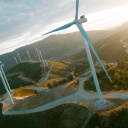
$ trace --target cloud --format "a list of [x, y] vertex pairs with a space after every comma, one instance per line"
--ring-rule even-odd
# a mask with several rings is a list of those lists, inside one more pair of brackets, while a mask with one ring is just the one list
[[[37, 0], [39, 1], [33, 0], [23, 0], [19, 1], [15, 0], [0, 0], [0, 50], [0, 54], [2, 54], [6, 52], [11, 51], [18, 47], [31, 43], [38, 40], [42, 39], [41, 35], [49, 30], [53, 29], [57, 26], [62, 25], [74, 19], [75, 13], [75, 0]], [[88, 30], [93, 28], [91, 27], [95, 27], [92, 29], [96, 29], [95, 26], [96, 26], [95, 21], [100, 20], [98, 18], [94, 17], [94, 13], [99, 12], [100, 12], [128, 4], [128, 0], [109, 0], [105, 1], [101, 0], [80, 0], [79, 16], [85, 14], [87, 15], [90, 21], [87, 25]], [[103, 21], [105, 16], [102, 16], [102, 18], [101, 22]], [[102, 28], [103, 26], [99, 24], [99, 28]], [[69, 30], [69, 31], [73, 31], [74, 27]], [[106, 16], [110, 16], [107, 13]], [[111, 17], [113, 17], [112, 14]], [[119, 14], [114, 14], [117, 15]], [[91, 17], [93, 16], [94, 18]], [[25, 34], [28, 33], [30, 34]]]

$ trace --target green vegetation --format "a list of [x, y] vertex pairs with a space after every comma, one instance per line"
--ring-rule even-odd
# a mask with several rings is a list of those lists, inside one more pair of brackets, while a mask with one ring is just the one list
[[40, 67], [41, 63], [29, 63], [25, 62], [27, 63], [20, 63], [8, 71], [7, 73], [10, 73], [23, 72], [24, 76], [25, 76], [32, 79], [32, 80], [36, 81], [40, 80], [42, 72], [42, 68], [41, 65]]
[[87, 118], [87, 116], [90, 111], [87, 107], [83, 106], [81, 106], [73, 104], [64, 104], [43, 112], [30, 114], [21, 115], [11, 116], [4, 116], [0, 117], [0, 124], [1, 128], [5, 128], [9, 127], [14, 128], [80, 128], [84, 122]]
[[[34, 81], [38, 81], [41, 77], [42, 72], [44, 72], [49, 69], [46, 68], [42, 70], [41, 63], [31, 63], [27, 62], [25, 63], [20, 63], [12, 68], [7, 72], [7, 74], [14, 73], [19, 73], [19, 72], [23, 73], [24, 76], [29, 78], [33, 80]], [[7, 78], [10, 85], [11, 89], [17, 89], [17, 88], [31, 85], [33, 84], [31, 82], [27, 82], [17, 77], [20, 75], [16, 74], [17, 75], [13, 74], [11, 77], [11, 75], [7, 75]], [[0, 95], [4, 94], [6, 92], [4, 86], [1, 81], [0, 79]]]
[[74, 76], [73, 75], [69, 75], [67, 78], [64, 78], [60, 80], [54, 80], [53, 82], [49, 82], [47, 85], [48, 88], [50, 89], [58, 86], [66, 83], [70, 81], [74, 80]]
[[[117, 65], [113, 66], [109, 66], [111, 67], [107, 66], [106, 68], [108, 73], [112, 79], [113, 82], [111, 83], [103, 70], [103, 69], [98, 73], [97, 74], [100, 86], [102, 91], [115, 91], [124, 90], [128, 90], [128, 62], [122, 61], [120, 61]], [[85, 81], [84, 89], [85, 88], [87, 90], [92, 91], [96, 91], [93, 79], [91, 76], [87, 81]]]
[[90, 121], [87, 128], [128, 128], [128, 108], [124, 108], [124, 107], [119, 110], [116, 110], [112, 111], [108, 114], [103, 114], [99, 112], [95, 114], [91, 120]]
[[[32, 83], [30, 82], [26, 82], [22, 80], [19, 78], [18, 79], [18, 75], [14, 75], [16, 76], [11, 76], [7, 77], [9, 84], [11, 88], [12, 89], [16, 89], [20, 87], [29, 86], [27, 85], [32, 85]], [[6, 91], [3, 84], [2, 83], [0, 79], [0, 95], [4, 94], [5, 92], [6, 94]]]
[[88, 62], [84, 63], [86, 62], [79, 64], [74, 64], [75, 77], [76, 76], [78, 76], [83, 74], [88, 71], [89, 67], [89, 63]]
[[4, 105], [0, 104], [0, 119], [2, 116], [2, 106]]

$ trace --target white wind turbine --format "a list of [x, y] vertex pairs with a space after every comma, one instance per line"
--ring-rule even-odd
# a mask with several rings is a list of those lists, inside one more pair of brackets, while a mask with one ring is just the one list
[[22, 61], [19, 53], [19, 52], [17, 52], [17, 56], [19, 59], [21, 64]]
[[18, 62], [15, 56], [13, 56], [16, 63], [17, 65], [18, 63]]
[[37, 55], [39, 59], [40, 62], [41, 60], [39, 50], [36, 48], [35, 48]]
[[46, 66], [42, 55], [42, 52], [39, 50], [40, 55], [43, 63], [44, 67]]
[[[10, 94], [11, 90], [11, 89], [8, 82], [2, 67], [4, 66], [0, 61], [0, 77], [4, 86], [8, 96], [10, 100], [12, 105], [14, 104]], [[9, 93], [9, 91], [10, 91], [10, 92]]]
[[26, 47], [26, 51], [30, 60], [31, 62], [32, 60], [30, 54], [27, 48]]
[[79, 18], [81, 19], [78, 19], [78, 12], [79, 4], [79, 0], [76, 0], [76, 13], [74, 21], [71, 22], [67, 24], [56, 29], [42, 35], [42, 36], [58, 31], [66, 29], [70, 27], [75, 24], [78, 28], [81, 33], [83, 39], [84, 45], [87, 55], [91, 70], [95, 85], [99, 99], [98, 104], [101, 105], [105, 104], [106, 102], [103, 100], [99, 84], [96, 73], [93, 62], [89, 47], [90, 45], [90, 47], [98, 60], [104, 70], [106, 74], [110, 80], [112, 83], [112, 81], [104, 66], [101, 61], [91, 42], [88, 36], [82, 26], [82, 22], [83, 23], [87, 22], [87, 17], [86, 19], [84, 15]]

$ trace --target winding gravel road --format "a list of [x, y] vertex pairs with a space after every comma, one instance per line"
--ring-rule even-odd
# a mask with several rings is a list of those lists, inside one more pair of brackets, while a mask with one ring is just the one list
[[[95, 98], [99, 98], [98, 97], [97, 93], [92, 93], [84, 90], [83, 83], [84, 85], [84, 81], [88, 79], [88, 77], [84, 78], [79, 78], [80, 82], [79, 81], [79, 86], [77, 92], [68, 96], [62, 98], [51, 102], [46, 104], [33, 109], [26, 110], [16, 111], [4, 109], [3, 113], [5, 114], [3, 115], [10, 115], [25, 114], [39, 112], [47, 110], [62, 104], [67, 103], [75, 103], [77, 104], [79, 100], [83, 100], [87, 101], [97, 99]], [[110, 93], [102, 94], [103, 96], [103, 98], [107, 98], [120, 99], [128, 99], [128, 92], [118, 92], [116, 93]], [[4, 104], [5, 107], [6, 105], [5, 106], [6, 102], [2, 103]], [[85, 105], [87, 105], [86, 102]]]
[[46, 82], [48, 80], [50, 71], [52, 70], [53, 66], [53, 65], [52, 61], [46, 60], [51, 63], [51, 66], [48, 72], [47, 73], [46, 77], [41, 79], [40, 82], [41, 83]]

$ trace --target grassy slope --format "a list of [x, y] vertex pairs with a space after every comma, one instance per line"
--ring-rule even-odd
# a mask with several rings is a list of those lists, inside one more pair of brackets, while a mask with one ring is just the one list
[[88, 71], [89, 65], [83, 62], [77, 61], [79, 62], [74, 62], [60, 61], [56, 60], [58, 61], [53, 60], [55, 61], [52, 60], [53, 64], [53, 67], [50, 73], [50, 75], [49, 79], [53, 79], [57, 78], [66, 77], [68, 76], [70, 72], [74, 71], [75, 74], [79, 74], [84, 73], [87, 69]]
[[29, 88], [26, 89], [22, 89], [16, 90], [16, 95], [14, 96], [26, 96], [31, 95], [31, 96], [36, 94], [36, 91], [33, 89], [29, 89], [31, 88], [27, 89]]
[[[97, 74], [100, 86], [102, 91], [115, 91], [124, 90], [128, 90], [128, 62], [122, 61], [120, 61], [117, 66], [111, 67], [107, 67], [108, 74], [109, 74], [112, 79], [113, 83], [110, 82], [105, 73], [103, 70], [98, 73]], [[85, 83], [84, 88], [87, 90], [92, 91], [96, 91], [95, 87], [92, 76], [91, 78], [88, 79]]]
[[97, 128], [95, 127], [100, 128], [128, 128], [128, 101], [126, 102], [122, 105], [115, 109], [109, 111], [96, 113], [90, 121], [88, 125], [88, 128]]
[[[94, 44], [94, 48], [95, 48], [98, 54], [102, 61], [103, 60], [113, 62], [119, 61], [125, 59], [123, 60], [128, 60], [127, 57], [127, 55], [125, 51], [126, 50], [123, 46], [123, 44], [119, 43], [121, 42], [119, 41], [125, 37], [127, 37], [128, 31], [124, 30], [126, 31], [119, 31], [116, 33], [115, 33], [107, 38], [105, 39], [103, 39]], [[83, 51], [82, 51], [74, 56], [74, 59], [84, 58], [86, 57], [86, 53], [84, 49]], [[97, 61], [97, 60], [94, 54], [92, 53], [93, 60], [96, 61]], [[128, 41], [127, 39], [126, 41]]]
[[64, 104], [66, 105], [61, 105], [57, 107], [51, 109], [43, 112], [31, 114], [22, 115], [12, 116], [2, 116], [0, 120], [0, 126], [3, 128], [11, 127], [14, 128], [80, 128], [84, 122], [87, 118], [87, 116], [90, 111], [88, 108], [81, 106], [73, 104]]
[[[10, 73], [23, 72], [24, 76], [25, 76], [32, 79], [33, 80], [37, 81], [41, 78], [42, 68], [40, 67], [40, 63], [31, 63], [25, 62], [27, 63], [20, 63], [9, 70], [7, 73], [8, 74]], [[18, 75], [13, 75], [15, 76], [8, 76], [7, 78], [10, 85], [11, 89], [15, 89], [20, 87], [29, 86], [27, 85], [32, 85], [32, 84], [31, 82], [27, 82], [22, 80], [19, 78], [18, 79]], [[1, 82], [0, 80], [1, 85], [0, 83], [1, 87], [0, 85], [0, 95], [4, 94], [6, 92], [4, 87], [2, 83]]]
[[68, 75], [71, 70], [71, 68], [69, 68], [69, 67], [71, 63], [70, 62], [62, 61], [53, 61], [52, 59], [53, 67], [51, 71], [49, 77], [50, 75], [49, 79], [51, 79], [65, 77]]
[[12, 68], [12, 69], [9, 70], [8, 73], [23, 72], [23, 74], [27, 77], [32, 79], [33, 80], [37, 81], [41, 78], [42, 68], [40, 67], [40, 63], [29, 63], [25, 62], [27, 63], [20, 63]]

